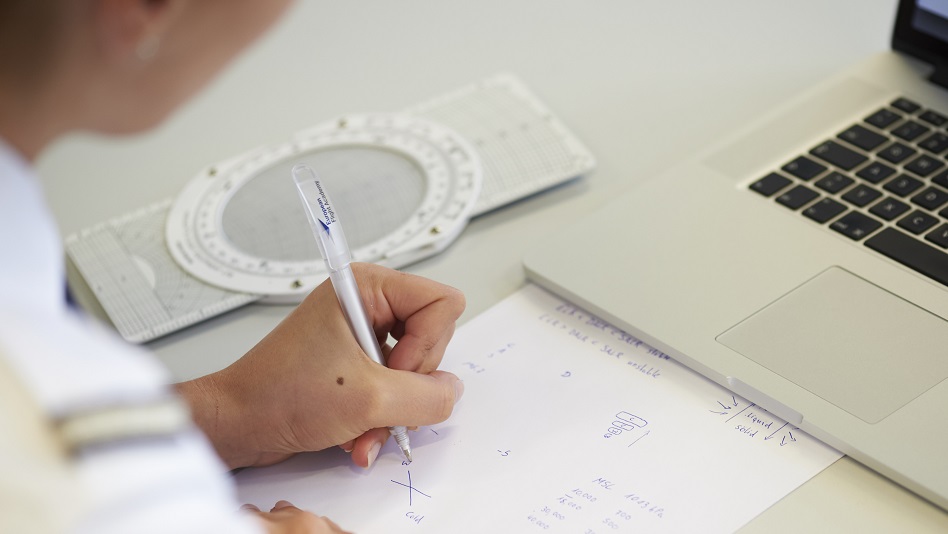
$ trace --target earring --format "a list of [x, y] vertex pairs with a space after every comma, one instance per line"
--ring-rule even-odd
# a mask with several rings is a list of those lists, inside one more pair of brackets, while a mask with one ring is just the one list
[[136, 49], [136, 55], [140, 61], [147, 61], [153, 58], [157, 53], [160, 43], [160, 39], [156, 36], [149, 36], [142, 40], [138, 45]]

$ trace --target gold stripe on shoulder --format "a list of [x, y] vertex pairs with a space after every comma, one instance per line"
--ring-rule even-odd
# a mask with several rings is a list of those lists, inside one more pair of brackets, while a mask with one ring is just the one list
[[102, 406], [94, 409], [86, 409], [59, 417], [56, 421], [56, 427], [65, 446], [74, 452], [88, 447], [115, 444], [131, 440], [166, 437], [180, 433], [190, 427], [190, 415], [183, 402], [175, 397], [170, 396], [143, 403]]

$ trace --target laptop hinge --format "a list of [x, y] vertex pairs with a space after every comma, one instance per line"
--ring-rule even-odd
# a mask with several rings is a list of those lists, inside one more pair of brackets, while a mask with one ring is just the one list
[[939, 61], [933, 64], [934, 69], [929, 79], [932, 82], [942, 87], [948, 88], [948, 62]]

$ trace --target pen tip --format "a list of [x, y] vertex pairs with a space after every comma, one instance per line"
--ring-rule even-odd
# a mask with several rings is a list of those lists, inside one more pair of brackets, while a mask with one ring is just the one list
[[408, 461], [412, 462], [411, 448], [405, 427], [392, 427], [391, 432], [401, 450]]

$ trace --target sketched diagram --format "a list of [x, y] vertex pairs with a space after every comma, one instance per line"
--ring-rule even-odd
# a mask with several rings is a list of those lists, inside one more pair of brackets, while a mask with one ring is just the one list
[[408, 492], [409, 500], [409, 506], [413, 506], [413, 499], [415, 492], [421, 496], [426, 497], [430, 499], [432, 496], [420, 490], [414, 486], [412, 480], [410, 470], [406, 470], [407, 474], [407, 482], [402, 482], [392, 479], [390, 481], [400, 486], [407, 488]]
[[642, 430], [648, 425], [648, 421], [643, 418], [626, 411], [620, 411], [614, 415], [614, 419], [610, 424], [603, 435], [606, 439], [622, 436], [635, 438], [626, 447], [630, 447], [646, 436], [650, 434], [651, 430]]
[[764, 442], [779, 439], [778, 444], [782, 447], [794, 443], [798, 439], [793, 434], [800, 429], [774, 416], [755, 403], [749, 403], [743, 399], [739, 400], [732, 394], [729, 399], [724, 401], [716, 401], [716, 406], [708, 411], [721, 417], [725, 423], [733, 423], [735, 430], [751, 438], [762, 437]]

